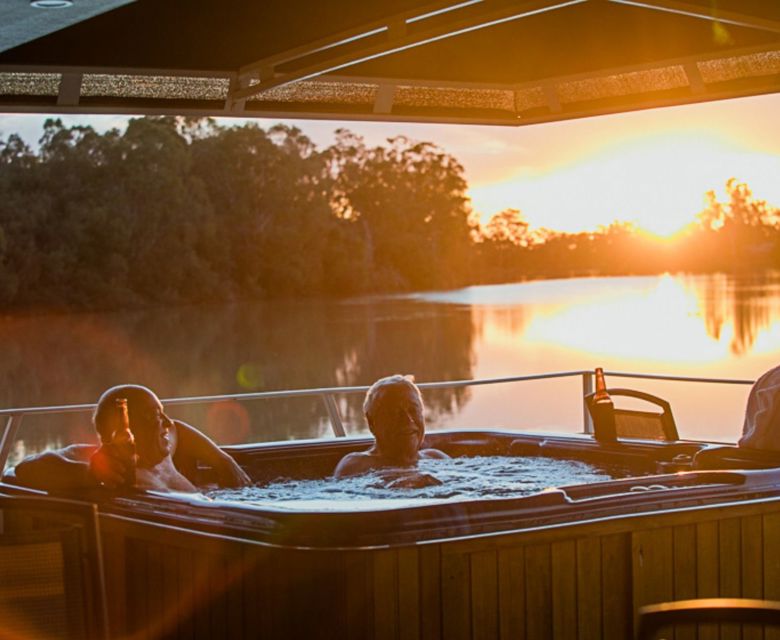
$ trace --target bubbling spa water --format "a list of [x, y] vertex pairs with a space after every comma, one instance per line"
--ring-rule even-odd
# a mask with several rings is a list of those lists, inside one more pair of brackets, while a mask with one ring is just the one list
[[476, 456], [447, 459], [424, 459], [419, 462], [418, 471], [435, 477], [442, 484], [420, 487], [388, 487], [395, 480], [403, 478], [404, 470], [373, 472], [348, 478], [292, 479], [281, 478], [269, 483], [236, 489], [220, 489], [208, 493], [208, 497], [218, 500], [270, 504], [290, 507], [317, 506], [321, 508], [329, 503], [342, 504], [352, 501], [357, 509], [360, 502], [383, 500], [450, 500], [521, 497], [556, 487], [601, 482], [636, 475], [626, 467], [614, 465], [599, 465], [575, 460], [527, 456]]

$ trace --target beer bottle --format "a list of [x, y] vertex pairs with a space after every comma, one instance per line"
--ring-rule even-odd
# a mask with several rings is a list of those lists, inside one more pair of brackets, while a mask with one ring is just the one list
[[594, 435], [597, 440], [609, 442], [616, 440], [616, 432], [614, 410], [614, 406], [611, 398], [607, 390], [603, 369], [600, 367], [595, 368], [596, 388], [592, 401], [592, 415], [594, 427]]
[[117, 411], [117, 427], [112, 438], [112, 442], [118, 451], [120, 457], [126, 466], [125, 476], [123, 484], [126, 486], [131, 486], [135, 485], [136, 477], [136, 451], [134, 435], [130, 429], [128, 407], [128, 402], [126, 398], [117, 398], [115, 402]]

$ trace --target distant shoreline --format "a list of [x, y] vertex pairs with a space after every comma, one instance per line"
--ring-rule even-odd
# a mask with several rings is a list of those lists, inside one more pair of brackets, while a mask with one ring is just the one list
[[475, 287], [521, 284], [559, 280], [578, 280], [608, 278], [655, 277], [661, 276], [682, 277], [716, 275], [731, 277], [743, 277], [750, 276], [758, 278], [770, 276], [780, 277], [780, 269], [767, 268], [758, 270], [721, 271], [671, 271], [620, 273], [599, 273], [595, 271], [560, 273], [542, 275], [537, 274], [519, 279], [468, 283], [453, 287], [441, 288], [376, 291], [346, 295], [327, 295], [319, 294], [288, 296], [280, 295], [269, 297], [244, 297], [228, 299], [169, 303], [152, 303], [121, 307], [81, 306], [47, 306], [11, 308], [0, 309], [0, 321], [4, 319], [37, 318], [49, 316], [124, 314], [169, 309], [208, 309], [235, 305], [280, 303], [289, 304], [318, 302], [332, 303], [402, 297], [454, 291]]

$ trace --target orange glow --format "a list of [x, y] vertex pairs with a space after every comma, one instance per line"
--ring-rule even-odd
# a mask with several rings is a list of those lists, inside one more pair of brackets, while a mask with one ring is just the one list
[[464, 163], [473, 207], [485, 224], [493, 214], [508, 208], [519, 209], [534, 228], [541, 226], [567, 232], [593, 230], [616, 220], [633, 222], [637, 226], [662, 237], [673, 235], [689, 224], [703, 207], [705, 191], [714, 190], [722, 196], [725, 183], [731, 176], [750, 185], [756, 197], [780, 206], [780, 131], [776, 125], [776, 115], [780, 107], [780, 94], [622, 114], [513, 129], [494, 127], [459, 127], [456, 132], [445, 127], [418, 127], [409, 131], [411, 136], [435, 141]]
[[[780, 342], [780, 303], [770, 294], [780, 287], [777, 278], [751, 284], [751, 294], [739, 289], [733, 276], [723, 274], [702, 276], [653, 276], [548, 280], [468, 289], [475, 327], [479, 328], [474, 378], [491, 378], [603, 367], [608, 371], [629, 371], [674, 375], [753, 379], [777, 363], [777, 346]], [[577, 430], [582, 423], [581, 380], [574, 378], [519, 383], [472, 389], [470, 400], [456, 419], [443, 424], [447, 427], [478, 425], [552, 431]], [[749, 385], [718, 386], [610, 378], [607, 384], [642, 389], [671, 401], [678, 426], [684, 437], [733, 441], [739, 437]], [[463, 303], [465, 298], [452, 293], [447, 302]]]
[[228, 401], [213, 404], [209, 407], [206, 418], [207, 431], [214, 437], [219, 444], [226, 445], [246, 442], [250, 432], [250, 417], [244, 406], [234, 401]]
[[[678, 280], [665, 276], [634, 297], [617, 296], [602, 300], [597, 304], [580, 303], [561, 309], [549, 309], [547, 313], [541, 314], [530, 324], [526, 337], [530, 342], [541, 341], [555, 343], [571, 350], [589, 354], [593, 361], [617, 357], [633, 361], [640, 370], [654, 365], [671, 363], [691, 365], [719, 361], [728, 355], [728, 342], [714, 340], [701, 330], [701, 320], [697, 313], [698, 300], [692, 292], [685, 289]], [[678, 310], [675, 331], [669, 332], [658, 326], [659, 318], [658, 313], [649, 313], [649, 309], [672, 309]]]
[[[13, 347], [13, 357], [35, 353], [39, 360], [26, 360], [24, 371], [34, 372], [36, 385], [49, 394], [39, 400], [40, 405], [60, 402], [94, 402], [100, 393], [113, 384], [141, 382], [155, 388], [166, 378], [166, 372], [156, 355], [139, 347], [133, 337], [115, 324], [110, 316], [95, 314], [73, 314], [29, 317], [24, 316], [4, 318], [0, 324], [0, 341]], [[102, 370], [105, 387], [93, 389], [91, 396], [84, 397], [80, 372], [71, 360], [55, 357], [62, 352], [64, 340], [70, 353], [79, 352], [84, 362], [88, 362], [94, 370]], [[134, 372], [139, 378], [127, 380], [128, 372]]]
[[685, 233], [689, 225], [685, 225], [684, 227], [675, 231], [665, 234], [658, 234], [642, 228], [635, 228], [635, 231], [638, 236], [644, 239], [661, 245], [668, 246], [674, 245]]
[[594, 229], [615, 220], [626, 221], [657, 236], [668, 237], [675, 235], [692, 222], [704, 205], [704, 193], [712, 188], [721, 193], [726, 180], [734, 175], [748, 183], [759, 197], [780, 203], [780, 192], [773, 177], [780, 171], [780, 155], [751, 153], [723, 140], [717, 133], [695, 133], [675, 132], [662, 135], [646, 135], [597, 147], [571, 164], [551, 167], [541, 171], [522, 171], [503, 182], [471, 188], [474, 208], [489, 210], [501, 201], [522, 211], [532, 225], [572, 232]]

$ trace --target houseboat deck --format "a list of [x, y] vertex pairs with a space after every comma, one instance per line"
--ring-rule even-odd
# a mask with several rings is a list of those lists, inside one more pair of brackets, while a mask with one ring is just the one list
[[[702, 596], [780, 598], [774, 567], [779, 558], [772, 542], [780, 530], [780, 454], [755, 452], [727, 445], [686, 441], [619, 440], [613, 443], [597, 442], [590, 434], [565, 435], [479, 430], [429, 432], [426, 443], [455, 456], [494, 455], [550, 457], [622, 464], [637, 476], [592, 484], [563, 486], [529, 496], [473, 500], [403, 500], [327, 509], [230, 502], [190, 495], [94, 491], [68, 495], [98, 505], [111, 628], [117, 637], [197, 637], [201, 631], [230, 629], [230, 637], [333, 637], [334, 630], [346, 637], [436, 637], [447, 638], [516, 637], [630, 637], [638, 607], [657, 602]], [[277, 477], [320, 477], [329, 475], [342, 455], [368, 446], [366, 438], [340, 437], [327, 440], [239, 445], [226, 448], [257, 482]], [[5, 438], [18, 438], [23, 416], [53, 408], [8, 411]], [[334, 394], [362, 392], [362, 388], [278, 392], [318, 395], [335, 409]], [[3, 492], [28, 494], [7, 471]], [[548, 375], [582, 376], [587, 391], [589, 371]], [[86, 405], [57, 409], [89, 412]], [[248, 394], [247, 399], [260, 400], [267, 394]]]

